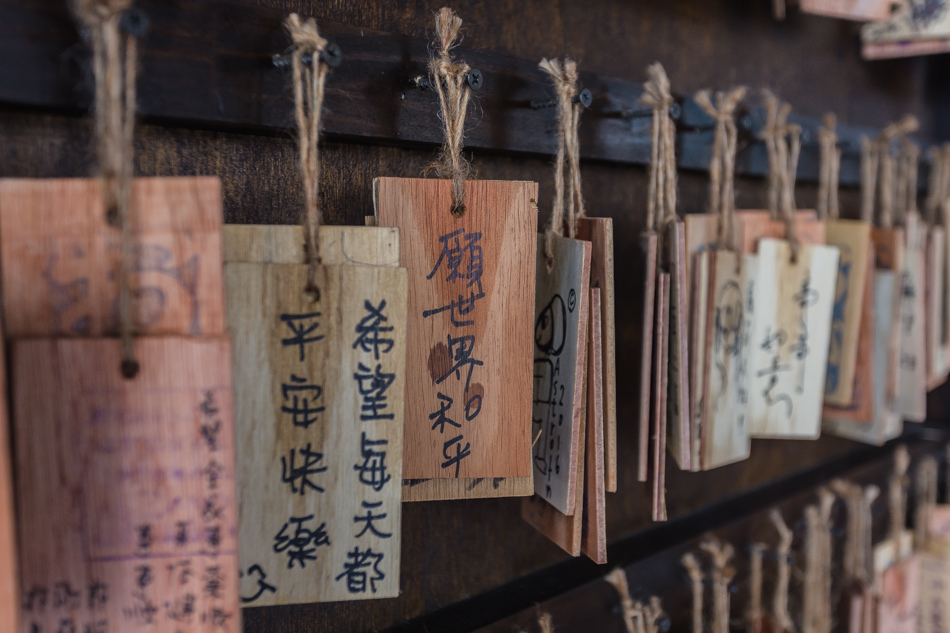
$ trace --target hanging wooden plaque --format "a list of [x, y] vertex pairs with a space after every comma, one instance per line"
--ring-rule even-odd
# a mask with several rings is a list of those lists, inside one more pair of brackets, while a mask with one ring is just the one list
[[900, 319], [899, 362], [897, 410], [906, 421], [923, 422], [926, 417], [926, 333], [925, 271], [926, 231], [917, 214], [912, 212], [905, 219], [905, 231], [906, 245], [900, 304]]
[[[243, 604], [256, 606], [389, 597], [399, 595], [400, 505], [405, 357], [406, 269], [386, 265], [335, 265], [340, 254], [321, 251], [324, 263], [316, 278], [321, 297], [315, 301], [304, 295], [308, 272], [307, 265], [258, 263], [232, 262], [226, 264], [229, 324], [235, 339], [236, 421], [240, 500], [239, 536]], [[336, 233], [343, 243], [355, 244], [376, 234], [398, 259], [398, 240], [389, 242], [393, 229], [358, 227], [323, 227], [321, 243]], [[447, 411], [437, 419], [450, 434], [456, 424]], [[354, 249], [346, 252], [365, 262], [374, 256]], [[273, 590], [255, 591], [263, 578]], [[300, 227], [281, 227], [301, 237]], [[383, 260], [393, 260], [378, 248]], [[303, 549], [292, 544], [303, 540]]]
[[862, 308], [865, 304], [864, 295], [870, 272], [868, 265], [868, 251], [871, 246], [870, 238], [871, 224], [853, 220], [827, 220], [825, 224], [826, 244], [839, 248], [839, 263], [831, 327], [831, 334], [826, 375], [824, 397], [825, 403], [845, 408], [852, 404], [861, 333]]
[[586, 393], [586, 348], [589, 312], [590, 242], [554, 237], [553, 257], [549, 260], [544, 253], [545, 235], [538, 235], [538, 257], [536, 265], [533, 425], [532, 435], [538, 437], [533, 450], [535, 492], [565, 515], [574, 515], [574, 487], [583, 483], [574, 476], [578, 471], [576, 464], [583, 454], [578, 449], [580, 421], [587, 414], [583, 404]]
[[[0, 179], [0, 256], [4, 294], [17, 300], [5, 302], [6, 335], [11, 338], [50, 336], [99, 336], [116, 334], [118, 325], [120, 230], [106, 223], [98, 180], [90, 179]], [[218, 179], [209, 177], [141, 178], [132, 180], [134, 267], [130, 277], [137, 332], [144, 335], [216, 335], [224, 332], [221, 256], [221, 187]]]
[[920, 576], [919, 587], [920, 595], [919, 610], [919, 626], [916, 633], [941, 633], [945, 630], [945, 624], [950, 618], [950, 554], [945, 543], [935, 543], [924, 553], [920, 554]]
[[863, 22], [887, 20], [890, 16], [892, 3], [888, 0], [800, 0], [799, 5], [802, 12], [848, 20]]
[[679, 467], [684, 470], [691, 470], [690, 408], [689, 399], [689, 360], [688, 349], [689, 327], [687, 296], [688, 292], [686, 261], [685, 228], [683, 221], [667, 223], [665, 235], [665, 252], [670, 280], [669, 332], [667, 419], [668, 447]]
[[577, 238], [590, 241], [592, 246], [590, 279], [591, 287], [600, 289], [601, 309], [601, 336], [600, 340], [603, 371], [603, 407], [605, 458], [605, 484], [607, 492], [615, 492], [617, 488], [617, 429], [615, 314], [614, 269], [614, 246], [612, 218], [600, 218], [582, 217], [577, 220]]
[[745, 459], [749, 456], [751, 445], [747, 416], [749, 393], [749, 362], [751, 343], [750, 328], [754, 321], [755, 299], [752, 295], [757, 277], [758, 256], [724, 250], [713, 250], [700, 254], [709, 261], [703, 265], [711, 270], [706, 311], [708, 350], [706, 356], [705, 383], [702, 469], [710, 469]]
[[642, 310], [635, 310], [633, 328], [640, 336], [638, 363], [639, 374], [637, 383], [638, 421], [638, 450], [637, 473], [638, 481], [646, 482], [648, 478], [651, 418], [652, 366], [656, 301], [656, 265], [658, 246], [658, 235], [654, 232], [645, 232], [640, 235], [639, 248], [636, 253], [633, 277], [635, 281], [634, 296], [643, 298]]
[[944, 383], [950, 373], [950, 364], [948, 364], [948, 346], [944, 331], [946, 324], [946, 251], [946, 236], [944, 226], [935, 225], [928, 228], [927, 239], [925, 276], [926, 275], [925, 295], [926, 303], [926, 337], [927, 389], [931, 390]]
[[582, 515], [582, 553], [598, 564], [607, 563], [605, 491], [605, 456], [604, 425], [589, 424], [596, 412], [603, 409], [604, 384], [602, 379], [603, 371], [603, 359], [599, 343], [602, 339], [601, 308], [601, 292], [599, 288], [590, 288], [590, 302], [591, 310], [588, 347], [587, 412], [586, 436], [584, 462], [584, 486]]
[[[893, 301], [892, 312], [892, 325], [900, 322], [903, 279], [905, 255], [905, 241], [903, 229], [883, 228], [873, 228], [871, 232], [871, 238], [874, 245], [875, 259], [875, 267], [880, 270], [889, 270], [893, 272], [896, 286], [892, 296]], [[892, 329], [891, 339], [890, 364], [888, 368], [888, 397], [895, 400], [898, 396], [899, 363], [900, 359], [900, 328], [895, 325]]]
[[[458, 219], [451, 214], [451, 182], [443, 180], [382, 178], [376, 181], [377, 225], [401, 229], [401, 261], [409, 276], [407, 336], [406, 413], [403, 476], [407, 479], [529, 477], [531, 472], [531, 361], [534, 291], [531, 263], [535, 262], [537, 214], [532, 202], [537, 199], [537, 183], [472, 181], [466, 183], [465, 215]], [[462, 425], [456, 432], [457, 442], [451, 443], [432, 427], [432, 416], [447, 399], [451, 399]]]
[[668, 416], [667, 412], [669, 391], [667, 383], [668, 377], [670, 298], [670, 274], [661, 271], [657, 275], [656, 304], [657, 308], [656, 315], [653, 372], [653, 440], [652, 517], [653, 521], [667, 521], [665, 490], [667, 422]]
[[[6, 398], [6, 388], [0, 391], [0, 633], [13, 633], [19, 629], [19, 611], [20, 607], [18, 579], [17, 550], [15, 540], [15, 525], [12, 470], [10, 461], [11, 449], [8, 428], [9, 421]], [[6, 369], [6, 362], [1, 362], [0, 367], [0, 385], [7, 386]], [[6, 359], [2, 335], [0, 336], [0, 358]]]
[[876, 630], [880, 633], [918, 633], [920, 589], [920, 557], [915, 555], [900, 561], [884, 569], [880, 574], [880, 593], [877, 601]]
[[759, 243], [759, 271], [756, 286], [756, 323], [753, 332], [750, 366], [749, 420], [751, 437], [796, 438], [817, 438], [820, 433], [820, 419], [836, 277], [825, 272], [837, 270], [838, 256], [836, 248], [825, 246], [800, 244], [794, 263], [791, 244], [785, 240], [763, 239]]
[[692, 266], [692, 288], [690, 306], [691, 325], [690, 332], [690, 348], [692, 352], [692, 364], [690, 378], [690, 396], [691, 416], [690, 425], [691, 447], [691, 463], [693, 472], [702, 469], [702, 437], [705, 432], [706, 418], [705, 393], [707, 353], [706, 339], [707, 333], [708, 305], [710, 272], [709, 268], [711, 259], [708, 252], [696, 252], [694, 256], [694, 262]]
[[18, 528], [23, 627], [30, 631], [87, 631], [239, 632], [237, 540], [230, 342], [225, 338], [146, 337], [135, 340], [141, 367], [136, 379], [126, 380], [119, 374], [120, 344], [117, 339], [36, 339], [12, 342], [13, 417], [17, 468]]

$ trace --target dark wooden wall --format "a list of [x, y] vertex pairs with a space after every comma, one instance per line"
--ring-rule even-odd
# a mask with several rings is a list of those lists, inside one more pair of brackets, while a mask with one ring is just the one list
[[[742, 84], [771, 88], [805, 114], [816, 115], [835, 110], [842, 123], [880, 127], [908, 112], [919, 115], [923, 134], [948, 131], [939, 115], [933, 82], [943, 74], [925, 59], [867, 63], [859, 59], [856, 27], [840, 21], [792, 14], [786, 23], [773, 23], [767, 0], [491, 0], [458, 0], [453, 6], [464, 20], [464, 45], [533, 60], [567, 54], [576, 58], [583, 69], [633, 81], [643, 81], [648, 63], [662, 61], [677, 93]], [[245, 610], [245, 630], [256, 633], [351, 632], [382, 630], [419, 617], [562, 562], [566, 556], [520, 520], [520, 499], [408, 504], [403, 514], [402, 593], [400, 599]], [[140, 175], [217, 175], [224, 181], [225, 221], [235, 223], [293, 223], [299, 215], [301, 193], [292, 134], [273, 136], [143, 125], [138, 129], [136, 167]], [[650, 527], [648, 488], [636, 482], [632, 354], [636, 336], [629, 325], [641, 302], [627, 276], [631, 246], [642, 224], [646, 195], [646, 173], [641, 167], [594, 162], [583, 165], [584, 191], [590, 214], [614, 217], [617, 249], [620, 492], [608, 495], [608, 540], [616, 541]], [[816, 442], [756, 441], [749, 461], [702, 474], [684, 474], [671, 467], [668, 479], [670, 517], [676, 519], [807, 468], [838, 463], [865, 450], [848, 441], [827, 436]], [[86, 176], [92, 173], [91, 125], [85, 120], [53, 113], [7, 109], [0, 112], [0, 177]], [[357, 224], [372, 210], [370, 181], [377, 176], [419, 176], [434, 154], [431, 149], [328, 142], [321, 147], [324, 166], [321, 199], [327, 222]], [[430, 35], [433, 14], [442, 4], [431, 0], [259, 0], [258, 4], [365, 27], [421, 37]], [[473, 157], [480, 178], [534, 180], [541, 183], [542, 220], [550, 206], [552, 186], [550, 159], [476, 152]], [[681, 175], [681, 212], [701, 212], [706, 208], [706, 178], [701, 172]], [[764, 203], [764, 182], [744, 179], [738, 185], [739, 208], [761, 208]], [[844, 214], [856, 213], [857, 191], [843, 191]], [[814, 187], [799, 188], [800, 207], [814, 203]], [[930, 405], [943, 414], [946, 395], [937, 393]], [[477, 103], [468, 120], [476, 126], [479, 118]]]

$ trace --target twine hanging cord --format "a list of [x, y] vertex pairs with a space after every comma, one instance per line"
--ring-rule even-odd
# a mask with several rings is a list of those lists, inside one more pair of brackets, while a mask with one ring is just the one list
[[824, 126], [818, 129], [818, 138], [820, 149], [819, 184], [817, 206], [818, 220], [839, 219], [839, 205], [838, 190], [841, 155], [841, 150], [837, 146], [838, 138], [836, 132], [837, 117], [832, 113], [827, 113], [824, 119]]
[[773, 219], [781, 219], [785, 224], [785, 238], [791, 245], [791, 253], [792, 263], [796, 261], [800, 244], [796, 236], [794, 211], [796, 207], [794, 196], [795, 183], [801, 146], [801, 126], [786, 122], [791, 109], [788, 103], [781, 103], [775, 95], [766, 90], [764, 94], [767, 116], [767, 122], [759, 137], [766, 143], [769, 160], [769, 209]]
[[652, 146], [648, 197], [647, 230], [652, 231], [656, 227], [676, 220], [677, 188], [677, 176], [675, 160], [675, 126], [670, 114], [670, 109], [674, 102], [670, 89], [670, 82], [661, 64], [655, 63], [648, 67], [648, 80], [645, 85], [645, 93], [641, 98], [641, 102], [651, 107], [653, 111], [651, 130], [652, 138]]
[[101, 189], [107, 223], [121, 229], [121, 246], [119, 280], [119, 299], [120, 371], [126, 379], [134, 378], [140, 371], [134, 348], [135, 324], [129, 275], [134, 265], [131, 184], [134, 168], [133, 140], [135, 116], [137, 61], [137, 39], [148, 26], [143, 13], [131, 9], [131, 0], [75, 0], [73, 9], [93, 50], [93, 68], [95, 79], [95, 125]]
[[319, 250], [319, 231], [323, 216], [319, 207], [319, 189], [320, 167], [318, 145], [322, 107], [325, 91], [325, 81], [330, 68], [321, 58], [321, 53], [329, 42], [320, 36], [314, 19], [303, 20], [294, 12], [285, 21], [284, 25], [292, 41], [292, 80], [294, 95], [295, 114], [298, 132], [298, 148], [301, 176], [304, 192], [304, 206], [302, 217], [308, 266], [308, 276], [305, 291], [315, 301], [320, 299], [320, 291], [316, 280], [321, 261]]
[[555, 163], [555, 192], [551, 217], [545, 233], [545, 251], [549, 265], [553, 264], [555, 238], [563, 236], [566, 225], [568, 237], [575, 238], [577, 233], [577, 220], [585, 215], [581, 186], [578, 133], [580, 115], [584, 106], [580, 103], [573, 103], [577, 90], [578, 75], [576, 64], [573, 60], [542, 59], [538, 67], [550, 76], [555, 88], [558, 114], [558, 147]]
[[456, 61], [450, 53], [457, 44], [457, 40], [462, 21], [451, 9], [444, 7], [436, 14], [435, 23], [437, 37], [436, 54], [429, 60], [429, 70], [439, 99], [444, 127], [444, 141], [438, 160], [427, 167], [426, 171], [432, 171], [440, 178], [451, 179], [452, 206], [450, 211], [454, 217], [462, 217], [465, 212], [465, 180], [472, 176], [472, 166], [462, 154], [465, 117], [472, 89], [465, 80], [471, 68], [464, 62]]

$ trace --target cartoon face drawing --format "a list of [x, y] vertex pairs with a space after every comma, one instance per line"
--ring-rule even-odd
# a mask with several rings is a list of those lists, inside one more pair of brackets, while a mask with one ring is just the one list
[[549, 356], [559, 356], [564, 348], [567, 332], [567, 308], [560, 294], [556, 294], [540, 313], [535, 323], [535, 343], [538, 350], [542, 353]]

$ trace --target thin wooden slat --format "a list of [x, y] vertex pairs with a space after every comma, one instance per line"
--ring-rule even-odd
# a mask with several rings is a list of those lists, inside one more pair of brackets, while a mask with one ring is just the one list
[[590, 294], [591, 311], [588, 346], [587, 415], [585, 455], [584, 454], [585, 472], [582, 514], [582, 552], [598, 564], [607, 564], [605, 489], [605, 450], [604, 425], [593, 424], [589, 423], [603, 407], [604, 388], [603, 383], [603, 358], [600, 343], [602, 339], [601, 308], [601, 289], [591, 287]]
[[[241, 596], [258, 596], [243, 603], [256, 606], [392, 597], [399, 594], [401, 482], [407, 275], [404, 269], [388, 266], [324, 265], [318, 270], [316, 282], [321, 294], [316, 302], [304, 294], [309, 266], [296, 264], [241, 263], [226, 264], [229, 324], [235, 339], [235, 404], [240, 500], [240, 564], [244, 577]], [[449, 403], [439, 420], [451, 436], [457, 413]], [[254, 589], [263, 576], [273, 589], [259, 594]], [[368, 229], [386, 235], [386, 229]]]
[[653, 407], [653, 456], [652, 491], [652, 521], [667, 521], [665, 492], [667, 417], [668, 381], [669, 323], [669, 312], [670, 278], [669, 273], [661, 272], [657, 274], [655, 340], [654, 344]]
[[[298, 225], [228, 225], [223, 226], [223, 253], [225, 262], [247, 262], [281, 264], [305, 264], [306, 259], [303, 229]], [[329, 265], [399, 266], [399, 228], [385, 228], [325, 225], [319, 230], [319, 247], [322, 264]]]
[[119, 374], [120, 346], [118, 339], [40, 339], [13, 341], [11, 366], [17, 473], [18, 529], [24, 631], [145, 631], [162, 633], [239, 632], [237, 541], [230, 342], [225, 338], [146, 337], [135, 340], [141, 367], [135, 380], [126, 380]]
[[870, 237], [871, 224], [853, 220], [827, 220], [826, 224], [826, 244], [839, 248], [839, 263], [826, 376], [824, 400], [828, 404], [839, 406], [848, 406], [852, 403], [858, 350], [860, 345], [862, 312], [865, 288], [868, 282], [868, 250], [871, 246]]
[[751, 447], [750, 431], [747, 418], [749, 383], [749, 359], [752, 340], [749, 330], [755, 318], [749, 312], [757, 303], [752, 294], [757, 276], [758, 256], [723, 250], [716, 250], [700, 253], [708, 261], [701, 264], [711, 271], [709, 283], [706, 339], [709, 344], [704, 370], [705, 390], [704, 409], [702, 469], [707, 470], [748, 458]]
[[925, 270], [926, 230], [917, 213], [910, 213], [905, 220], [905, 231], [906, 247], [904, 261], [904, 270], [900, 302], [900, 320], [899, 361], [897, 410], [906, 421], [923, 422], [926, 418], [927, 369], [926, 364], [926, 331]]
[[[103, 336], [117, 333], [118, 270], [120, 257], [120, 231], [106, 222], [97, 179], [5, 179], [0, 181], [0, 253], [4, 294], [17, 300], [6, 302], [4, 313], [9, 338], [53, 336]], [[135, 265], [130, 278], [138, 334], [146, 335], [217, 335], [225, 332], [221, 260], [221, 187], [217, 177], [134, 178], [132, 188]]]
[[653, 232], [641, 233], [633, 274], [638, 284], [642, 281], [642, 290], [643, 304], [642, 311], [635, 312], [634, 330], [640, 332], [640, 343], [638, 358], [638, 370], [637, 399], [639, 403], [638, 420], [638, 448], [637, 475], [638, 481], [644, 482], [648, 480], [651, 415], [650, 402], [651, 398], [652, 368], [656, 298], [656, 262], [658, 246], [658, 235]]
[[591, 246], [589, 242], [559, 237], [554, 238], [552, 258], [545, 256], [545, 236], [541, 234], [537, 238], [538, 258], [536, 264], [535, 323], [533, 422], [532, 435], [539, 435], [533, 450], [535, 492], [564, 514], [574, 515], [575, 486], [583, 486], [583, 479], [575, 479], [577, 460], [583, 461], [583, 454], [579, 450], [580, 419], [587, 415], [583, 405], [586, 394], [586, 348], [590, 301], [589, 287]]
[[534, 484], [533, 477], [518, 478], [434, 479], [403, 480], [402, 502], [418, 502], [449, 499], [474, 499], [504, 497], [528, 497], [534, 494]]
[[[470, 181], [466, 183], [465, 215], [459, 219], [451, 215], [450, 181], [441, 180], [381, 178], [376, 183], [378, 225], [399, 227], [401, 240], [400, 258], [409, 275], [409, 302], [407, 330], [406, 419], [404, 462], [405, 479], [451, 478], [528, 477], [531, 472], [531, 360], [534, 283], [531, 273], [535, 260], [537, 215], [532, 203], [538, 195], [535, 182]], [[468, 409], [456, 444], [446, 445], [445, 438], [432, 429], [431, 414], [439, 409], [439, 392]]]
[[[706, 213], [694, 213], [684, 215], [684, 231], [686, 258], [687, 279], [691, 280], [694, 278], [693, 267], [696, 261], [696, 255], [700, 252], [716, 246], [718, 242], [719, 224], [719, 216]], [[692, 306], [692, 295], [688, 300], [688, 305]], [[691, 310], [690, 314], [691, 320], [696, 314]], [[694, 348], [690, 347], [691, 353]]]
[[596, 218], [585, 217], [577, 219], [577, 239], [588, 240], [592, 243], [591, 262], [591, 286], [600, 289], [602, 334], [601, 341], [603, 364], [603, 385], [604, 389], [603, 402], [605, 454], [605, 484], [607, 492], [617, 492], [617, 420], [615, 320], [614, 249], [613, 218]]
[[943, 333], [946, 322], [945, 308], [946, 264], [946, 234], [943, 226], [935, 225], [929, 227], [927, 232], [926, 265], [925, 271], [926, 327], [927, 389], [931, 390], [944, 383], [950, 373], [950, 363], [948, 363], [948, 345]]
[[[15, 523], [13, 489], [14, 484], [11, 460], [11, 448], [8, 428], [9, 420], [5, 388], [0, 394], [0, 633], [13, 633], [19, 629], [19, 611], [20, 607], [18, 579], [17, 552], [15, 538]], [[7, 385], [6, 362], [0, 364], [0, 385]], [[0, 335], [0, 358], [6, 358], [3, 339]]]
[[892, 3], [888, 0], [800, 0], [799, 5], [801, 12], [862, 22], [887, 20], [890, 16]]
[[[872, 228], [871, 238], [874, 245], [875, 259], [875, 268], [889, 270], [894, 273], [894, 281], [897, 286], [892, 295], [893, 304], [892, 309], [892, 324], [896, 324], [900, 321], [902, 286], [906, 246], [904, 233], [903, 229]], [[888, 379], [887, 386], [889, 398], [896, 399], [898, 393], [900, 329], [892, 325], [890, 356], [890, 364], [888, 368]]]
[[692, 355], [690, 404], [691, 408], [690, 432], [691, 442], [691, 463], [693, 472], [702, 469], [702, 438], [705, 431], [706, 417], [705, 396], [707, 318], [709, 313], [709, 300], [710, 258], [707, 251], [694, 253], [691, 307], [691, 332], [690, 347]]
[[667, 224], [665, 238], [665, 252], [668, 260], [670, 280], [668, 387], [667, 429], [669, 449], [680, 468], [684, 470], [692, 470], [692, 458], [690, 433], [689, 368], [688, 288], [687, 284], [685, 230], [683, 222], [679, 221]]
[[826, 272], [837, 270], [838, 254], [836, 248], [817, 245], [800, 245], [793, 263], [791, 244], [786, 240], [762, 239], [759, 243], [759, 272], [756, 287], [756, 324], [752, 333], [752, 353], [750, 362], [749, 423], [752, 437], [816, 439], [820, 433], [822, 399], [836, 277]]

